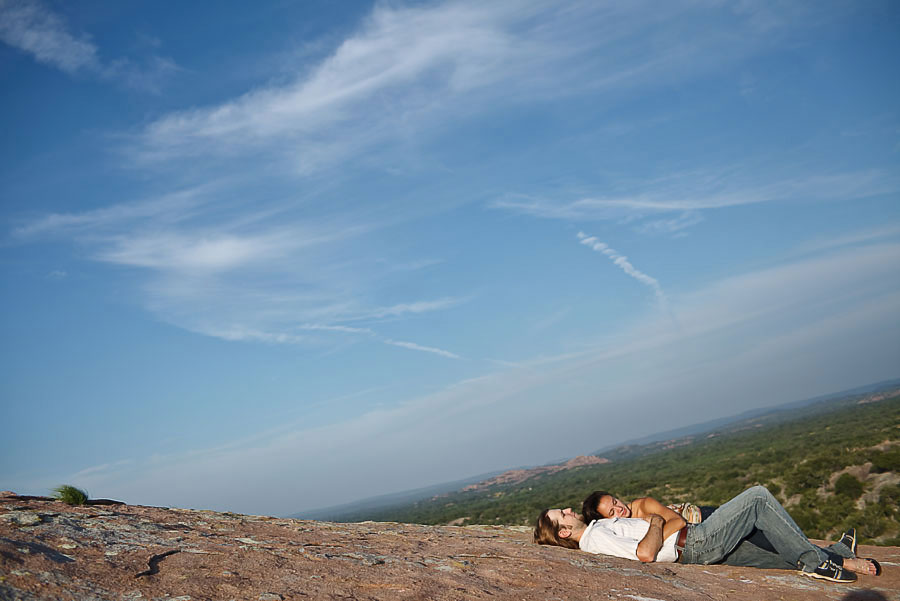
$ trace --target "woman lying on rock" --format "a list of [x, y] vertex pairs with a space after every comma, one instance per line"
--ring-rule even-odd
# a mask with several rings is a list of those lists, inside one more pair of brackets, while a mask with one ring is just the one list
[[[879, 575], [882, 567], [873, 559], [859, 559], [855, 557], [856, 537], [852, 529], [826, 551], [812, 544], [781, 505], [764, 486], [755, 486], [743, 492], [717, 509], [698, 524], [688, 524], [683, 517], [654, 499], [647, 497], [627, 505], [607, 493], [599, 496], [600, 518], [585, 523], [584, 519], [569, 508], [544, 510], [539, 516], [534, 531], [534, 543], [560, 546], [646, 562], [674, 562], [694, 564], [719, 564], [731, 554], [730, 565], [798, 569], [806, 576], [836, 582], [846, 583], [856, 581], [856, 573]], [[761, 531], [777, 553], [773, 554], [753, 546], [744, 546], [744, 540], [755, 529]], [[759, 553], [768, 553], [768, 557], [762, 559]]]
[[[652, 513], [651, 509], [658, 505], [655, 499], [648, 497], [639, 498], [629, 503], [625, 503], [606, 491], [594, 491], [582, 503], [582, 516], [585, 523], [604, 518], [625, 517], [644, 518]], [[761, 531], [755, 528], [744, 538], [740, 545], [720, 563], [728, 565], [751, 567], [781, 569], [783, 562], [775, 549]], [[680, 515], [688, 524], [699, 524], [716, 510], [718, 506], [700, 506], [686, 502], [664, 506], [675, 513], [666, 512], [663, 516], [667, 521]], [[855, 529], [851, 538], [855, 542]], [[756, 553], [757, 549], [768, 553]], [[851, 536], [849, 532], [844, 537]]]

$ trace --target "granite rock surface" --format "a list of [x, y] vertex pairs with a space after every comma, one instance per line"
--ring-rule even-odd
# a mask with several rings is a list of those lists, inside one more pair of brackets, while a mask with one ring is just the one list
[[330, 523], [206, 511], [109, 504], [72, 507], [48, 499], [0, 493], [0, 600], [76, 600], [183, 601], [207, 599], [269, 601], [325, 599], [344, 600], [385, 600], [426, 599], [683, 601], [703, 600], [866, 601], [900, 600], [900, 548], [860, 546], [860, 555], [876, 557], [885, 569], [882, 577], [862, 576], [852, 586], [813, 581], [790, 571], [672, 564], [646, 564], [531, 544], [529, 528], [488, 526], [440, 527], [392, 523]]

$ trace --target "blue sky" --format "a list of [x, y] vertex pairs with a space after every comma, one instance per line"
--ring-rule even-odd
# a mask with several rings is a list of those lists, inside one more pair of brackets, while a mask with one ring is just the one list
[[63, 482], [127, 502], [285, 514], [516, 466], [550, 462], [658, 431], [900, 376], [900, 79], [897, 75], [899, 9], [895, 2], [345, 2], [187, 4], [1, 1], [0, 8], [2, 316], [0, 487], [38, 495]]

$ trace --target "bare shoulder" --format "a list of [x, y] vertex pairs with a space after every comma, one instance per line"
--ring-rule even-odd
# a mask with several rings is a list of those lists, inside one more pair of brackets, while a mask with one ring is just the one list
[[648, 496], [646, 497], [642, 497], [634, 501], [636, 502], [640, 501], [641, 506], [647, 508], [652, 507], [656, 508], [662, 505], [659, 501], [654, 498]]
[[651, 506], [656, 500], [650, 497], [641, 497], [633, 500], [630, 505], [633, 517], [643, 517], [647, 513], [648, 505]]
[[[663, 517], [667, 523], [671, 520], [675, 519], [682, 520], [682, 516], [652, 497], [644, 497], [639, 500], [641, 501], [640, 510], [643, 515], [657, 514]], [[633, 514], [635, 511], [633, 507]]]

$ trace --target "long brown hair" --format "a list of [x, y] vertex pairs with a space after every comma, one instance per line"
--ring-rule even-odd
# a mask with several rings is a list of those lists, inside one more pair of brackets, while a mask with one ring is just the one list
[[565, 538], [559, 537], [559, 527], [549, 518], [548, 513], [551, 509], [544, 509], [538, 517], [535, 526], [533, 536], [533, 542], [544, 545], [554, 545], [574, 549], [579, 549], [579, 542], [571, 537]]

